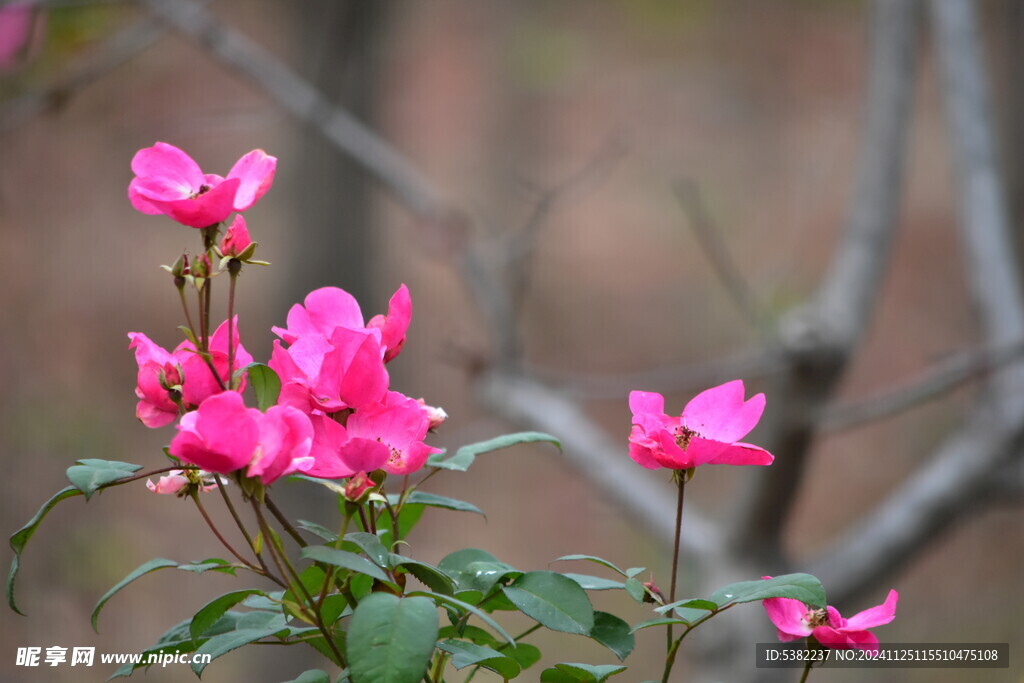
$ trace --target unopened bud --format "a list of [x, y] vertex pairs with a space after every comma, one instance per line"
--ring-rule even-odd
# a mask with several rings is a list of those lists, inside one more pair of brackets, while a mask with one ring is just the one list
[[428, 417], [430, 430], [435, 430], [443, 424], [448, 417], [446, 411], [440, 407], [428, 405], [423, 398], [417, 399], [417, 401], [423, 408]]
[[359, 472], [350, 478], [346, 484], [344, 496], [349, 502], [358, 503], [367, 495], [370, 490], [378, 485], [364, 472]]

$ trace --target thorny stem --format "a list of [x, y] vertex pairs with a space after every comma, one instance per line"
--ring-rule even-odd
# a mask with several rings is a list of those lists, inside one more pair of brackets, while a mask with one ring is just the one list
[[[334, 577], [337, 567], [332, 564], [329, 568], [316, 604], [316, 610], [319, 614], [324, 602], [334, 581]], [[340, 549], [351, 520], [351, 515], [347, 513], [343, 515], [343, 519], [339, 534], [335, 544], [336, 549]]]
[[[681, 528], [685, 486], [687, 475], [682, 472], [676, 473], [678, 491], [675, 528], [675, 535], [671, 576], [669, 604], [676, 602], [677, 579], [680, 550]], [[682, 638], [677, 641], [673, 641], [673, 624], [669, 623], [667, 627], [667, 654], [666, 663], [661, 683], [668, 683], [672, 668], [674, 664], [675, 656]]]
[[194, 336], [195, 332], [195, 329], [190, 310], [188, 306], [183, 286], [177, 288], [187, 324]]
[[214, 473], [213, 476], [217, 484], [217, 488], [236, 525], [243, 535], [262, 569], [269, 575], [270, 571], [263, 558], [261, 553], [257, 548], [252, 535], [250, 535], [245, 525], [229, 497], [219, 474]]

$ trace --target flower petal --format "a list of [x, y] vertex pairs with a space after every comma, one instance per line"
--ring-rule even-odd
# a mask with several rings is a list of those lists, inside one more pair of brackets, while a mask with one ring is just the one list
[[700, 393], [687, 404], [682, 413], [683, 423], [706, 438], [729, 443], [740, 440], [751, 431], [760, 419], [765, 406], [765, 398], [763, 394], [757, 394], [748, 401], [744, 402], [744, 386], [742, 380], [735, 380]]
[[648, 414], [661, 415], [665, 413], [664, 406], [664, 396], [656, 392], [631, 391], [629, 397], [629, 406], [634, 416], [640, 414]]
[[248, 153], [236, 162], [228, 174], [227, 179], [237, 178], [241, 181], [234, 202], [234, 211], [245, 211], [258, 201], [269, 189], [273, 182], [276, 170], [277, 158], [267, 155], [263, 150], [257, 149]]
[[204, 182], [205, 178], [198, 164], [181, 149], [164, 142], [157, 142], [154, 146], [139, 150], [132, 159], [131, 169], [138, 177], [162, 186], [166, 192], [178, 192], [182, 197], [198, 191]]
[[772, 598], [761, 601], [768, 617], [778, 630], [780, 634], [786, 634], [790, 636], [789, 640], [810, 635], [812, 630], [805, 618], [808, 611], [807, 607], [802, 601], [786, 598]]
[[883, 604], [865, 610], [847, 619], [845, 625], [845, 629], [861, 630], [890, 623], [895, 618], [895, 612], [898, 600], [898, 594], [896, 590], [891, 590]]

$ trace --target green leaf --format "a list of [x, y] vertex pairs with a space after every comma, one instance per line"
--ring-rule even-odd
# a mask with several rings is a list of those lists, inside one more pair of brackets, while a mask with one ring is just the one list
[[196, 640], [224, 615], [229, 609], [248, 597], [255, 594], [264, 595], [262, 591], [255, 589], [247, 589], [227, 593], [211, 601], [195, 613], [190, 623], [189, 630], [191, 637]]
[[634, 633], [640, 630], [653, 627], [672, 624], [673, 625], [679, 625], [690, 626], [689, 622], [683, 619], [664, 617], [647, 620], [639, 623], [631, 627], [631, 633]]
[[576, 560], [595, 562], [613, 570], [624, 577], [633, 576], [625, 572], [613, 563], [600, 557], [581, 554], [570, 554], [558, 558], [553, 561], [578, 561]]
[[404, 569], [433, 591], [451, 596], [454, 591], [454, 580], [439, 569], [422, 562], [393, 553], [390, 557], [390, 566]]
[[247, 372], [249, 380], [253, 387], [256, 396], [257, 406], [261, 412], [266, 412], [269, 408], [277, 403], [281, 388], [281, 382], [277, 373], [268, 366], [260, 363], [252, 363], [244, 368]]
[[437, 648], [445, 652], [452, 654], [451, 665], [458, 670], [472, 665], [476, 665], [496, 672], [504, 679], [516, 678], [521, 671], [521, 667], [517, 661], [496, 650], [483, 646], [456, 640], [445, 640], [437, 643]]
[[436, 458], [428, 461], [428, 465], [445, 469], [460, 471], [466, 471], [478, 455], [491, 452], [524, 443], [539, 442], [549, 442], [561, 449], [561, 444], [556, 438], [550, 435], [538, 432], [520, 432], [501, 436], [485, 441], [464, 446], [458, 450], [454, 456], [446, 460]]
[[594, 625], [594, 610], [584, 590], [574, 581], [560, 574], [549, 571], [535, 571], [523, 574], [503, 589], [506, 596], [521, 611], [550, 629], [583, 635], [589, 634]]
[[117, 461], [111, 461], [96, 459], [78, 459], [78, 464], [68, 468], [66, 473], [69, 480], [74, 486], [84, 494], [87, 500], [98, 490], [103, 487], [119, 480], [129, 478], [143, 466]]
[[715, 602], [702, 599], [683, 599], [669, 604], [657, 607], [655, 611], [661, 614], [665, 614], [671, 610], [678, 609], [689, 609], [705, 611], [716, 611], [720, 606]]
[[[262, 628], [242, 628], [209, 638], [203, 645], [196, 650], [192, 660], [191, 667], [197, 676], [200, 676], [208, 664], [221, 656], [250, 643], [272, 636], [282, 630], [281, 624], [276, 623]], [[210, 655], [209, 662], [206, 657], [201, 657], [198, 655]], [[249, 614], [265, 614], [257, 612]]]
[[164, 633], [156, 643], [142, 653], [141, 662], [133, 664], [126, 664], [118, 669], [110, 678], [125, 677], [130, 676], [135, 669], [148, 666], [148, 655], [166, 653], [172, 654], [193, 652], [210, 637], [234, 630], [239, 613], [235, 612], [228, 612], [204, 634], [204, 638], [198, 642], [194, 642], [189, 633], [189, 619], [177, 624]]
[[563, 575], [571, 579], [581, 586], [584, 590], [598, 590], [623, 589], [626, 585], [622, 582], [595, 576], [570, 573], [563, 573]]
[[73, 487], [66, 487], [55, 494], [48, 500], [43, 505], [30, 520], [10, 537], [10, 546], [15, 554], [10, 567], [7, 583], [7, 595], [8, 603], [12, 610], [20, 614], [25, 615], [17, 606], [15, 600], [15, 580], [20, 567], [21, 554], [42, 521], [52, 508], [62, 501], [70, 497], [82, 495], [81, 491]]
[[459, 590], [479, 591], [482, 597], [486, 596], [496, 584], [509, 577], [522, 575], [520, 571], [498, 560], [488, 552], [477, 549], [464, 549], [451, 553], [440, 561], [438, 568], [453, 579]]
[[330, 676], [323, 670], [316, 669], [314, 670], [308, 670], [299, 675], [297, 678], [284, 682], [285, 683], [331, 683]]
[[334, 532], [319, 524], [304, 520], [298, 520], [296, 524], [300, 529], [310, 532], [328, 543], [334, 543], [337, 539], [337, 533]]
[[630, 577], [625, 582], [624, 586], [626, 591], [637, 603], [642, 604], [646, 595], [646, 590], [641, 582], [634, 577]]
[[469, 613], [477, 616], [504, 638], [510, 645], [515, 645], [514, 639], [492, 617], [482, 610], [470, 604], [448, 595], [426, 591], [418, 591], [407, 593], [411, 596], [422, 596], [432, 598], [435, 602], [447, 605], [462, 613]]
[[[404, 503], [398, 515], [398, 539], [405, 539], [424, 513], [425, 509], [424, 505]], [[393, 548], [396, 539], [390, 515], [382, 515], [378, 523], [378, 528], [381, 532], [380, 537], [385, 547]]]
[[96, 605], [91, 616], [91, 621], [93, 629], [98, 632], [98, 628], [97, 623], [100, 612], [109, 599], [122, 589], [137, 579], [151, 572], [170, 567], [177, 567], [178, 563], [172, 560], [161, 558], [156, 558], [143, 564], [130, 573], [102, 596]]
[[373, 593], [361, 601], [354, 612], [349, 625], [347, 642], [350, 676], [354, 683], [417, 683], [423, 676], [430, 662], [438, 632], [438, 613], [433, 602], [423, 597], [410, 597], [402, 598], [386, 593]]
[[200, 574], [211, 571], [234, 575], [237, 568], [230, 563], [223, 559], [217, 558], [212, 558], [200, 561], [194, 561], [184, 564], [179, 565], [178, 569], [195, 573]]
[[542, 655], [541, 651], [535, 645], [524, 643], [519, 643], [514, 646], [506, 646], [503, 652], [508, 656], [514, 659], [519, 663], [521, 668], [524, 670], [534, 665], [541, 659]]
[[561, 663], [543, 671], [539, 680], [543, 683], [601, 683], [611, 676], [625, 671], [627, 667], [616, 665], [592, 665], [576, 663]]
[[594, 611], [594, 625], [589, 635], [592, 639], [603, 645], [613, 652], [620, 661], [624, 661], [634, 649], [635, 640], [628, 623], [616, 616], [602, 611]]
[[369, 576], [393, 586], [394, 584], [388, 576], [378, 567], [365, 558], [357, 554], [324, 546], [307, 546], [300, 551], [303, 558], [335, 566]]
[[337, 593], [329, 595], [325, 599], [321, 611], [321, 615], [325, 623], [329, 625], [332, 624], [344, 615], [348, 607], [348, 603], [345, 596]]
[[771, 598], [788, 598], [798, 600], [812, 607], [823, 608], [827, 605], [824, 590], [819, 580], [810, 574], [802, 573], [794, 573], [767, 579], [740, 582], [728, 585], [716, 591], [709, 599], [721, 609], [728, 605], [751, 602]]
[[454, 471], [466, 471], [476, 458], [474, 454], [466, 452], [448, 457], [446, 451], [433, 454], [426, 460], [426, 466]]
[[[462, 511], [473, 512], [485, 516], [482, 510], [470, 503], [463, 501], [418, 490], [412, 492], [406, 499], [406, 504], [416, 504], [458, 511]], [[393, 506], [397, 501], [397, 495], [389, 496], [389, 501]]]
[[364, 532], [352, 532], [345, 535], [345, 541], [353, 543], [363, 551], [373, 563], [382, 568], [390, 568], [390, 554], [376, 535]]

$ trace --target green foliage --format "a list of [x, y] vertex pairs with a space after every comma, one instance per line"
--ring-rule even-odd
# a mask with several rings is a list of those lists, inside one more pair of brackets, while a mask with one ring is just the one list
[[539, 680], [543, 683], [600, 683], [606, 680], [611, 676], [618, 674], [626, 670], [625, 666], [609, 665], [602, 665], [598, 666], [576, 663], [561, 663], [543, 671]]
[[178, 563], [172, 560], [161, 558], [156, 558], [141, 565], [114, 586], [101, 597], [94, 609], [91, 616], [91, 621], [93, 629], [98, 631], [98, 618], [102, 609], [111, 598], [122, 589], [139, 578], [154, 571], [172, 567], [177, 567]]
[[10, 546], [15, 554], [9, 570], [6, 589], [8, 603], [11, 609], [20, 614], [25, 615], [15, 603], [15, 582], [20, 566], [21, 555], [28, 542], [32, 537], [47, 514], [59, 503], [65, 499], [83, 494], [80, 490], [74, 487], [66, 487], [49, 498], [28, 522], [10, 537]]
[[258, 409], [264, 413], [272, 406], [276, 405], [281, 389], [281, 382], [276, 372], [266, 365], [259, 363], [252, 363], [244, 368], [255, 393]]
[[552, 630], [588, 635], [594, 626], [594, 610], [583, 589], [574, 581], [562, 575], [549, 571], [536, 571], [523, 574], [503, 590], [512, 603], [524, 613]]
[[466, 471], [475, 461], [476, 456], [525, 443], [540, 442], [552, 443], [561, 450], [561, 442], [551, 435], [539, 432], [521, 432], [501, 436], [485, 441], [461, 447], [452, 458], [445, 459], [443, 453], [435, 455], [428, 459], [427, 465], [432, 467], [456, 471]]
[[77, 460], [78, 464], [69, 468], [66, 473], [68, 478], [72, 485], [84, 494], [88, 501], [95, 492], [120, 480], [131, 478], [133, 474], [142, 468], [142, 466], [118, 461], [111, 461], [96, 459]]
[[384, 593], [374, 593], [363, 599], [353, 613], [348, 632], [348, 654], [351, 683], [417, 683], [424, 675], [435, 647], [438, 631], [437, 611], [433, 602], [423, 597], [399, 597]]

